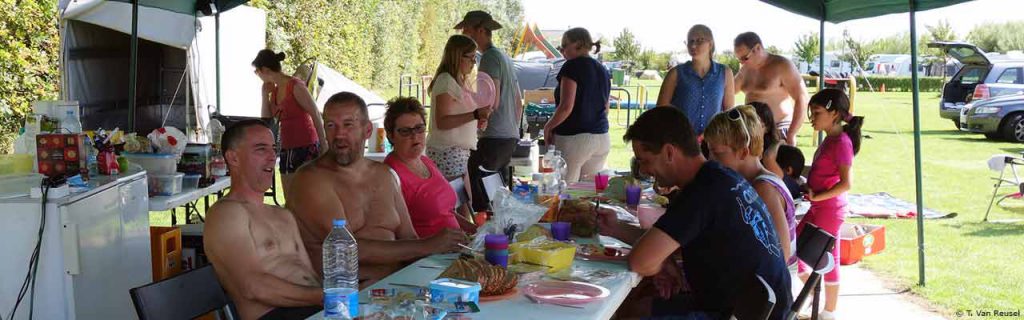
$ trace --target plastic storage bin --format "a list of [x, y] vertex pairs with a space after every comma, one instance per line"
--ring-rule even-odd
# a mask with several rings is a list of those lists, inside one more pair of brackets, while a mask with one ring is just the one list
[[446, 303], [469, 302], [479, 303], [479, 295], [481, 288], [480, 283], [456, 279], [442, 278], [430, 282], [429, 287], [431, 299], [431, 303]]
[[34, 155], [28, 154], [4, 154], [0, 156], [0, 174], [24, 174], [31, 173], [35, 159]]
[[150, 227], [152, 262], [152, 269], [153, 281], [158, 281], [169, 278], [182, 272], [182, 241], [180, 228], [174, 227]]
[[169, 196], [177, 194], [181, 192], [184, 175], [183, 173], [175, 173], [168, 175], [148, 175], [148, 181], [149, 185], [148, 188], [150, 196]]
[[137, 164], [146, 170], [149, 175], [171, 175], [176, 173], [177, 169], [177, 158], [172, 154], [150, 154], [128, 153], [121, 154], [130, 162]]
[[203, 176], [199, 174], [187, 174], [183, 176], [182, 186], [182, 190], [193, 189], [198, 189], [200, 180]]
[[39, 187], [42, 180], [45, 176], [34, 173], [29, 173], [27, 174], [20, 174], [0, 175], [0, 199], [17, 197], [29, 195], [31, 187]]

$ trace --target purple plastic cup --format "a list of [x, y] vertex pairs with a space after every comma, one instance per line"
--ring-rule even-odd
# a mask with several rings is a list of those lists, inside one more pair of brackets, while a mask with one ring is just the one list
[[637, 207], [639, 204], [641, 196], [641, 192], [642, 190], [640, 186], [634, 185], [629, 185], [626, 189], [626, 202], [627, 206], [632, 207]]
[[568, 241], [569, 239], [571, 224], [568, 222], [552, 222], [550, 226], [550, 230], [554, 239], [558, 241]]

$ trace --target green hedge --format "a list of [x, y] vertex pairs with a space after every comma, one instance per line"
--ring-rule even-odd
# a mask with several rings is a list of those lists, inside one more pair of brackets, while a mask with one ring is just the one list
[[56, 0], [23, 1], [17, 0], [0, 0], [0, 153], [12, 152], [10, 143], [22, 125], [26, 114], [30, 112], [30, 102], [40, 100], [51, 100], [57, 98], [59, 81], [58, 64], [59, 37], [57, 26]]
[[[911, 77], [874, 76], [856, 77], [858, 91], [869, 91], [868, 82], [870, 82], [872, 88], [876, 91], [880, 91], [880, 88], [884, 83], [886, 92], [910, 92], [912, 89], [912, 84]], [[939, 77], [919, 77], [919, 88], [920, 92], [941, 92], [946, 79]], [[805, 84], [809, 87], [817, 87], [816, 80], [805, 77]]]

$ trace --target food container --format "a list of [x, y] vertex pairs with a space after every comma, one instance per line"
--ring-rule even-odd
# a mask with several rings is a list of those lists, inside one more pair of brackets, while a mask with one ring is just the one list
[[177, 158], [172, 154], [157, 154], [135, 153], [124, 153], [123, 155], [129, 162], [134, 163], [142, 167], [150, 176], [159, 175], [172, 175], [177, 173]]
[[210, 176], [210, 164], [212, 152], [212, 147], [208, 144], [196, 144], [188, 143], [177, 166], [178, 172], [182, 172], [188, 174], [197, 174], [204, 178]]
[[458, 302], [470, 302], [479, 303], [479, 295], [481, 288], [480, 283], [455, 279], [445, 278], [441, 278], [430, 282], [428, 287], [430, 291], [431, 301], [432, 304], [448, 303], [454, 304]]
[[0, 175], [0, 199], [26, 196], [30, 194], [30, 189], [34, 187], [39, 187], [44, 175], [33, 173], [28, 173], [26, 174], [20, 174]]
[[198, 189], [200, 180], [203, 176], [199, 174], [187, 174], [183, 176], [182, 187], [183, 190], [192, 189]]
[[181, 192], [184, 175], [183, 173], [176, 173], [168, 175], [156, 175], [148, 174], [148, 184], [149, 196], [171, 196]]
[[542, 265], [550, 267], [548, 273], [558, 272], [571, 266], [576, 252], [576, 246], [569, 243], [547, 240], [533, 240], [535, 241], [514, 243], [509, 246], [513, 262], [526, 262], [531, 264]]

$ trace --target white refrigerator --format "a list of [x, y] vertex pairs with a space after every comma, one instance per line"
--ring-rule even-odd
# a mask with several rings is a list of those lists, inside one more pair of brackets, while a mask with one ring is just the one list
[[[27, 294], [14, 315], [14, 319], [28, 319], [31, 304], [34, 319], [137, 319], [128, 290], [152, 282], [147, 187], [147, 180], [144, 170], [113, 177], [103, 176], [93, 180], [98, 185], [91, 190], [57, 199], [50, 199], [45, 206], [45, 220], [33, 303]], [[28, 270], [30, 258], [37, 242], [43, 209], [41, 199], [21, 198], [0, 200], [0, 290], [0, 316], [8, 319]]]

